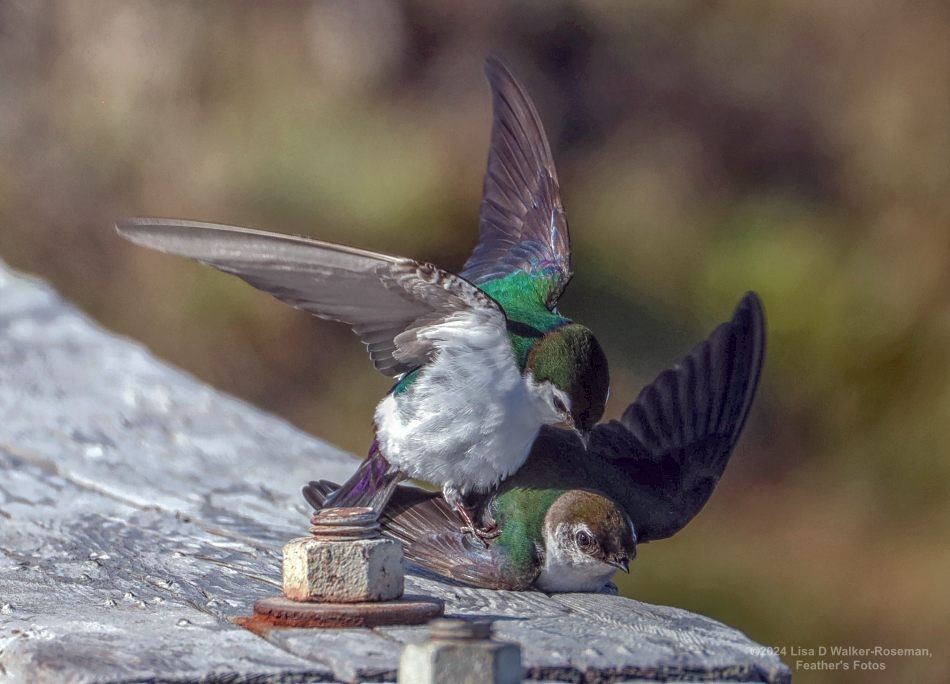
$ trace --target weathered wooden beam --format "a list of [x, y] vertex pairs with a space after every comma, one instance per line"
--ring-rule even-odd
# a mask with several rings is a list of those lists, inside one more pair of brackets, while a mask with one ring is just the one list
[[[249, 613], [253, 600], [280, 592], [280, 546], [305, 531], [309, 513], [298, 492], [301, 484], [313, 478], [343, 479], [354, 466], [348, 455], [155, 360], [143, 347], [105, 332], [39, 282], [15, 275], [0, 264], [0, 677], [15, 681], [201, 681], [393, 681], [402, 643], [423, 638], [423, 628], [381, 628], [374, 630], [270, 630], [261, 637], [230, 622]], [[679, 610], [607, 595], [498, 592], [459, 587], [416, 571], [407, 578], [407, 592], [435, 594], [445, 600], [448, 616], [494, 616], [498, 637], [521, 642], [527, 678], [551, 681], [608, 681], [675, 678], [781, 682], [790, 677], [782, 662], [739, 632], [712, 620]]]

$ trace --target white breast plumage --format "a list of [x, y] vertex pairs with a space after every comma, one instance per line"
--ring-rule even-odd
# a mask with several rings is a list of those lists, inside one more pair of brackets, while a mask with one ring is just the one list
[[402, 394], [389, 394], [378, 406], [375, 416], [378, 441], [385, 457], [409, 476], [463, 491], [484, 491], [520, 467], [526, 458], [542, 423], [535, 398], [531, 396], [515, 360], [503, 319], [480, 311], [458, 313], [448, 321], [426, 331], [439, 349], [437, 355]]

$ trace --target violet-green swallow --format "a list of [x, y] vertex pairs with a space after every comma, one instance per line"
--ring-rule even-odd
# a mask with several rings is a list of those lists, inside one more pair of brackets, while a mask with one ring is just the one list
[[[438, 574], [473, 586], [496, 589], [523, 590], [534, 586], [548, 592], [573, 591], [595, 591], [603, 587], [618, 569], [629, 572], [629, 564], [636, 555], [637, 538], [629, 515], [619, 504], [601, 493], [587, 489], [565, 489], [554, 486], [520, 493], [516, 496], [500, 492], [490, 504], [496, 508], [500, 533], [492, 540], [473, 537], [460, 528], [454, 511], [441, 495], [412, 486], [397, 486], [381, 517], [383, 535], [402, 541], [405, 557], [420, 566]], [[304, 496], [311, 505], [319, 510], [338, 485], [322, 479], [304, 486]], [[572, 443], [579, 448], [576, 438]]]
[[368, 456], [354, 475], [329, 500], [327, 505], [383, 508], [397, 482], [409, 477], [437, 484], [473, 532], [488, 533], [473, 525], [463, 495], [487, 493], [523, 464], [542, 425], [564, 425], [585, 436], [602, 415], [608, 387], [607, 362], [593, 333], [556, 312], [557, 300], [571, 277], [568, 227], [560, 199], [552, 156], [538, 115], [525, 90], [499, 61], [489, 58], [485, 68], [492, 89], [494, 121], [480, 213], [480, 241], [459, 276], [427, 263], [280, 234], [201, 223], [160, 219], [131, 219], [118, 222], [119, 233], [134, 242], [159, 250], [187, 256], [237, 276], [288, 303], [323, 318], [346, 323], [362, 338], [377, 369], [397, 381], [375, 411], [376, 438]]
[[[533, 586], [546, 591], [591, 591], [599, 589], [635, 555], [636, 544], [668, 537], [684, 527], [705, 504], [722, 474], [741, 431], [754, 396], [764, 356], [764, 317], [759, 299], [750, 292], [738, 306], [731, 321], [720, 326], [676, 366], [661, 373], [626, 410], [621, 419], [595, 426], [587, 449], [567, 431], [544, 428], [523, 468], [503, 482], [487, 508], [501, 531], [496, 539], [483, 544], [460, 532], [450, 509], [438, 494], [407, 486], [399, 486], [382, 516], [384, 534], [403, 541], [406, 558], [431, 571], [474, 586], [520, 590]], [[318, 509], [335, 485], [322, 480], [304, 487], [305, 498]]]

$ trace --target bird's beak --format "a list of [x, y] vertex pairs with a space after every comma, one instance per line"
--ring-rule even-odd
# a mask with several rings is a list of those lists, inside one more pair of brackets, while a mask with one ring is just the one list
[[626, 573], [629, 574], [629, 559], [624, 556], [609, 562], [609, 564]]

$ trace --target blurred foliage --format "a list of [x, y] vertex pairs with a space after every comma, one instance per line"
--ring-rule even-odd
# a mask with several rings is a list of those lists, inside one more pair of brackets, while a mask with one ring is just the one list
[[[480, 63], [489, 52], [505, 57], [531, 89], [552, 140], [573, 232], [577, 275], [561, 308], [599, 333], [612, 362], [613, 389], [607, 417], [616, 416], [642, 385], [725, 318], [743, 291], [755, 288], [764, 298], [771, 327], [766, 373], [754, 415], [721, 486], [699, 518], [676, 538], [644, 547], [623, 592], [645, 600], [666, 602], [719, 617], [765, 643], [805, 648], [832, 644], [931, 647], [934, 659], [890, 658], [881, 680], [950, 681], [950, 502], [950, 6], [943, 2], [619, 2], [325, 2], [40, 2], [8, 0], [0, 6], [0, 253], [13, 266], [42, 275], [106, 326], [145, 342], [163, 357], [356, 453], [368, 448], [372, 407], [386, 388], [347, 329], [308, 318], [215, 271], [123, 244], [110, 229], [115, 217], [153, 214], [250, 225], [403, 254], [458, 269], [474, 244], [491, 109]], [[798, 672], [797, 681], [830, 680]]]

